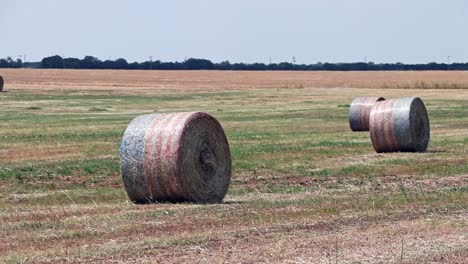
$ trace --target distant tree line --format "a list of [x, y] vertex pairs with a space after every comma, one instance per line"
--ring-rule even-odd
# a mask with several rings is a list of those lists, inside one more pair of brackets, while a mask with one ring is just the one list
[[4, 59], [0, 59], [0, 68], [19, 68], [23, 67], [23, 63], [20, 59], [14, 60], [10, 57], [8, 57]]
[[125, 59], [121, 58], [114, 60], [101, 60], [92, 56], [86, 56], [82, 59], [72, 58], [66, 58], [56, 55], [44, 58], [41, 62], [30, 62], [24, 63], [20, 59], [14, 60], [10, 57], [4, 59], [0, 59], [0, 68], [32, 68], [55, 69], [118, 69], [141, 70], [228, 70], [237, 71], [241, 70], [258, 71], [341, 71], [408, 71], [412, 70], [416, 71], [439, 70], [468, 70], [468, 63], [455, 63], [449, 64], [432, 62], [425, 64], [382, 63], [365, 62], [343, 63], [323, 63], [319, 62], [314, 64], [297, 64], [286, 62], [266, 64], [262, 63], [232, 63], [225, 61], [218, 63], [214, 63], [206, 59], [202, 59], [190, 58], [181, 62], [163, 62], [158, 60], [154, 61], [136, 62], [129, 63]]

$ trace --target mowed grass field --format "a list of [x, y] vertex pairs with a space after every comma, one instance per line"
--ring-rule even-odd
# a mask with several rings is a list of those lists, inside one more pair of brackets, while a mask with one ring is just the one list
[[[124, 263], [182, 263], [265, 262], [288, 263], [468, 263], [468, 72], [387, 72], [347, 73], [313, 72], [207, 72], [11, 70], [1, 69], [6, 84], [4, 93], [0, 93], [0, 262], [11, 263]], [[123, 133], [131, 119], [142, 114], [178, 111], [208, 111], [222, 123], [230, 143], [233, 161], [232, 183], [224, 203], [211, 205], [179, 204], [134, 205], [128, 200], [121, 181], [118, 151]], [[352, 133], [348, 125], [348, 104], [356, 96], [382, 96], [389, 98], [420, 96], [427, 105], [431, 122], [431, 140], [428, 153], [374, 153], [368, 133]]]

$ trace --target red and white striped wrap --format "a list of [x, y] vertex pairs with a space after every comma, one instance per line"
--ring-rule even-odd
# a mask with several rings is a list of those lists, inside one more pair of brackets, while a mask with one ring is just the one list
[[371, 140], [375, 151], [379, 153], [384, 152], [422, 152], [427, 150], [430, 137], [430, 129], [427, 111], [421, 99], [416, 97], [406, 98], [394, 99], [378, 102], [373, 106], [370, 113], [369, 126]]
[[390, 152], [398, 150], [398, 146], [393, 127], [393, 112], [392, 110], [396, 101], [391, 99], [374, 105], [374, 107], [370, 115], [369, 127], [371, 139], [375, 150], [378, 152]]
[[122, 175], [126, 190], [131, 200], [137, 203], [160, 202], [166, 201], [173, 202], [181, 202], [186, 201], [204, 203], [221, 202], [227, 192], [231, 175], [231, 160], [228, 141], [220, 124], [207, 113], [197, 112], [189, 112], [187, 113], [175, 113], [146, 115], [135, 118], [130, 124], [125, 133], [120, 150]]
[[349, 121], [350, 127], [352, 131], [369, 131], [369, 118], [371, 109], [373, 105], [377, 102], [385, 100], [383, 97], [358, 97], [353, 100], [350, 106], [349, 115]]

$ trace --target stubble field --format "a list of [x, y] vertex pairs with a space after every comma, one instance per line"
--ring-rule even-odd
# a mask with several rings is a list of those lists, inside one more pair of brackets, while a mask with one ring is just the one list
[[[0, 70], [0, 74], [5, 77], [5, 92], [0, 94], [0, 262], [13, 263], [83, 262], [88, 263], [152, 263], [156, 262], [235, 263], [269, 262], [288, 263], [468, 263], [468, 72], [287, 72], [143, 71]], [[132, 118], [149, 112], [208, 111], [222, 123], [231, 145], [233, 164], [232, 184], [224, 203], [211, 205], [179, 204], [135, 205], [128, 201], [120, 178], [118, 150], [123, 132]], [[348, 126], [348, 106], [356, 96], [382, 96], [389, 98], [420, 96], [427, 105], [431, 122], [431, 140], [428, 153], [374, 153], [368, 133], [352, 133]]]

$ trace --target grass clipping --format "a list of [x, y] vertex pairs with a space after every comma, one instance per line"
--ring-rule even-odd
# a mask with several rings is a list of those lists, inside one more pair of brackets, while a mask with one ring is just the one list
[[207, 113], [199, 112], [185, 112], [181, 113], [170, 113], [143, 115], [136, 118], [130, 123], [124, 134], [120, 150], [122, 176], [125, 188], [130, 199], [136, 203], [173, 202], [217, 203], [222, 201], [226, 194], [230, 183], [231, 173], [231, 159], [228, 141], [219, 122]]
[[430, 138], [430, 128], [428, 114], [425, 106], [422, 100], [416, 97], [393, 99], [375, 103], [370, 112], [370, 134], [372, 143], [375, 151], [379, 153], [384, 152], [423, 152], [427, 150]]
[[373, 105], [377, 102], [386, 100], [382, 97], [358, 97], [353, 100], [350, 106], [349, 115], [349, 121], [350, 127], [352, 131], [369, 131], [369, 118], [371, 109]]

